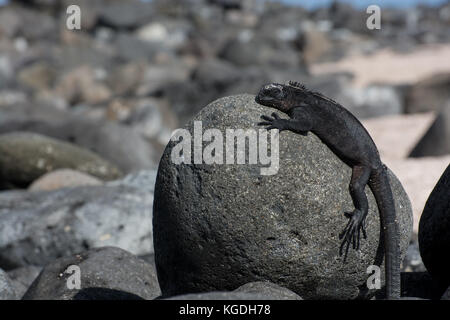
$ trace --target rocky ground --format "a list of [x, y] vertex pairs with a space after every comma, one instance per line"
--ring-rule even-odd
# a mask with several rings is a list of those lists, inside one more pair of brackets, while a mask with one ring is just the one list
[[[381, 264], [378, 246], [379, 224], [373, 198], [368, 192], [370, 204], [369, 234], [359, 252], [350, 251], [346, 265], [339, 255], [338, 233], [347, 221], [339, 214], [352, 208], [347, 186], [351, 173], [318, 139], [282, 133], [279, 175], [265, 178], [255, 174], [256, 167], [186, 166], [176, 167], [167, 160], [172, 130], [183, 126], [192, 130], [192, 119], [202, 120], [206, 126], [222, 129], [239, 125], [250, 127], [265, 110], [254, 104], [252, 97], [264, 83], [297, 80], [341, 103], [361, 119], [379, 147], [382, 159], [389, 166], [401, 228], [402, 296], [429, 299], [449, 298], [449, 281], [443, 270], [449, 241], [449, 175], [450, 149], [450, 4], [406, 10], [382, 9], [381, 31], [366, 29], [367, 14], [341, 2], [312, 11], [259, 0], [155, 0], [151, 2], [104, 0], [54, 1], [50, 0], [17, 0], [0, 7], [0, 299], [311, 299], [381, 298], [379, 292], [364, 290], [366, 264]], [[81, 30], [66, 29], [66, 7], [75, 2], [81, 7]], [[69, 288], [75, 271], [66, 269], [71, 264], [81, 269], [81, 288]]]

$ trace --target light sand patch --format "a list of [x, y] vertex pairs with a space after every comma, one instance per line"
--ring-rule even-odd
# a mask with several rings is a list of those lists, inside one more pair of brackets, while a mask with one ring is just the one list
[[408, 154], [429, 127], [435, 117], [434, 113], [427, 113], [423, 114], [403, 115], [389, 116], [369, 119], [362, 122], [371, 135], [380, 151], [381, 157], [383, 161], [395, 174], [401, 182], [411, 201], [414, 215], [414, 231], [418, 232], [418, 225], [426, 200], [444, 171], [450, 162], [450, 156], [415, 158], [406, 158]]
[[344, 58], [338, 62], [320, 63], [311, 65], [310, 70], [313, 75], [325, 74], [335, 72], [352, 72], [355, 76], [354, 81], [354, 85], [360, 87], [364, 87], [372, 83], [395, 84], [410, 84], [437, 73], [450, 72], [450, 45], [447, 44], [443, 45], [438, 44], [434, 45], [425, 45], [409, 53], [399, 53], [389, 49], [382, 49], [370, 55], [355, 54]]
[[382, 159], [386, 158], [401, 159], [406, 158], [410, 152], [422, 137], [433, 122], [436, 116], [433, 112], [404, 115], [395, 115], [372, 118], [363, 120], [362, 123], [369, 132], [376, 143]]
[[415, 159], [404, 159], [400, 160], [396, 159], [385, 159], [386, 164], [395, 174], [401, 182], [411, 201], [413, 210], [414, 220], [414, 232], [418, 232], [418, 225], [423, 209], [430, 194], [436, 184], [450, 162], [450, 156], [442, 156], [440, 157], [427, 157]]

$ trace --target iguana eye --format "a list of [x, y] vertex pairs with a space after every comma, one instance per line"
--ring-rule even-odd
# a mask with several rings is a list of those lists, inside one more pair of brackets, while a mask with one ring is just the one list
[[263, 88], [263, 91], [264, 95], [269, 96], [267, 97], [277, 98], [281, 97], [283, 94], [282, 87], [279, 86], [274, 84], [269, 84]]
[[276, 96], [280, 94], [281, 93], [281, 89], [277, 87], [273, 87], [269, 89], [269, 94], [272, 96]]

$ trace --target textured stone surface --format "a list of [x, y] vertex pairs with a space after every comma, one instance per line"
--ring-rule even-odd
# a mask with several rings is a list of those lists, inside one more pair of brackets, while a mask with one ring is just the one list
[[123, 180], [115, 181], [106, 186], [86, 186], [70, 188], [46, 192], [6, 192], [0, 193], [0, 267], [10, 269], [31, 264], [42, 265], [52, 262], [56, 258], [73, 254], [93, 247], [104, 246], [117, 246], [138, 255], [153, 253], [152, 230], [152, 210], [154, 179], [154, 172], [149, 174], [143, 173], [128, 176]]
[[17, 299], [17, 297], [11, 280], [8, 276], [6, 272], [1, 269], [0, 270], [0, 300], [13, 300]]
[[438, 281], [447, 287], [450, 283], [450, 276], [448, 270], [448, 266], [450, 262], [450, 258], [448, 254], [450, 251], [450, 194], [450, 164], [439, 180], [429, 197], [426, 204], [419, 223], [419, 246], [422, 259], [429, 273]]
[[26, 186], [44, 174], [57, 169], [68, 168], [73, 169], [107, 180], [111, 180], [120, 177], [121, 173], [119, 169], [99, 156], [88, 150], [83, 149], [74, 145], [45, 136], [37, 134], [25, 132], [15, 132], [1, 135], [0, 136], [0, 153], [2, 156], [0, 159], [0, 176], [2, 180], [17, 186]]
[[11, 280], [12, 286], [13, 286], [17, 297], [20, 298], [24, 295], [32, 283], [37, 277], [43, 268], [39, 266], [30, 265], [23, 267], [17, 268], [7, 272], [8, 275]]
[[[155, 270], [151, 265], [126, 251], [113, 247], [104, 247], [96, 248], [68, 257], [61, 258], [54, 261], [45, 267], [26, 293], [22, 299], [26, 300], [116, 300], [155, 299], [160, 293]], [[80, 289], [67, 289], [67, 283], [72, 273], [65, 272], [70, 265], [78, 265], [80, 272]]]
[[279, 300], [302, 300], [302, 298], [290, 290], [279, 286], [275, 284], [270, 282], [265, 282], [259, 281], [257, 282], [251, 282], [237, 288], [234, 292], [241, 292], [245, 293], [265, 295], [270, 296], [274, 299]]
[[215, 291], [217, 292], [197, 293], [175, 296], [167, 299], [168, 300], [302, 300], [302, 298], [290, 290], [279, 286], [270, 282], [266, 282], [259, 281], [245, 284], [233, 291], [223, 292]]
[[[154, 233], [155, 257], [162, 293], [167, 296], [195, 292], [232, 290], [248, 282], [267, 280], [291, 290], [305, 299], [315, 298], [348, 299], [365, 295], [366, 270], [369, 265], [382, 263], [383, 251], [379, 245], [380, 233], [377, 205], [368, 187], [366, 191], [369, 201], [369, 214], [367, 220], [368, 239], [362, 239], [360, 251], [356, 252], [350, 249], [346, 264], [339, 255], [340, 240], [338, 236], [348, 222], [342, 213], [354, 209], [348, 189], [352, 169], [343, 164], [313, 133], [306, 137], [283, 131], [280, 136], [280, 169], [276, 175], [264, 176], [260, 174], [260, 165], [174, 165], [169, 157], [176, 142], [169, 142], [160, 163], [155, 190], [154, 213]], [[226, 128], [256, 128], [262, 114], [271, 114], [273, 110], [257, 105], [252, 94], [221, 98], [205, 107], [193, 120], [203, 120], [203, 129], [216, 128], [224, 133]], [[390, 172], [390, 177], [399, 221], [401, 257], [405, 255], [412, 231], [412, 216], [410, 202], [399, 181]], [[189, 122], [185, 127], [192, 131], [193, 123]]]
[[272, 300], [275, 299], [268, 295], [258, 294], [253, 293], [235, 292], [225, 292], [215, 291], [213, 292], [199, 293], [195, 293], [175, 296], [167, 299], [168, 300]]

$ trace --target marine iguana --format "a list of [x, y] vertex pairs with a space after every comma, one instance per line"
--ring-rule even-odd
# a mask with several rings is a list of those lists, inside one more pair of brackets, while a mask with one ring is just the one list
[[272, 117], [262, 115], [263, 122], [257, 124], [267, 126], [267, 129], [289, 130], [295, 133], [305, 135], [311, 131], [324, 143], [345, 163], [352, 168], [352, 174], [349, 189], [355, 208], [353, 212], [343, 213], [349, 220], [339, 237], [342, 241], [339, 252], [341, 256], [345, 245], [345, 260], [351, 243], [354, 249], [358, 250], [360, 246], [360, 234], [367, 238], [365, 226], [365, 222], [368, 212], [368, 201], [364, 190], [367, 183], [376, 199], [384, 234], [386, 293], [386, 299], [398, 299], [400, 295], [400, 281], [399, 240], [394, 201], [388, 178], [387, 167], [382, 163], [376, 146], [369, 134], [355, 116], [338, 103], [317, 92], [309, 90], [299, 83], [290, 81], [288, 85], [274, 83], [263, 86], [254, 100], [262, 105], [276, 109], [288, 115], [291, 119], [281, 119], [276, 113], [272, 113]]

